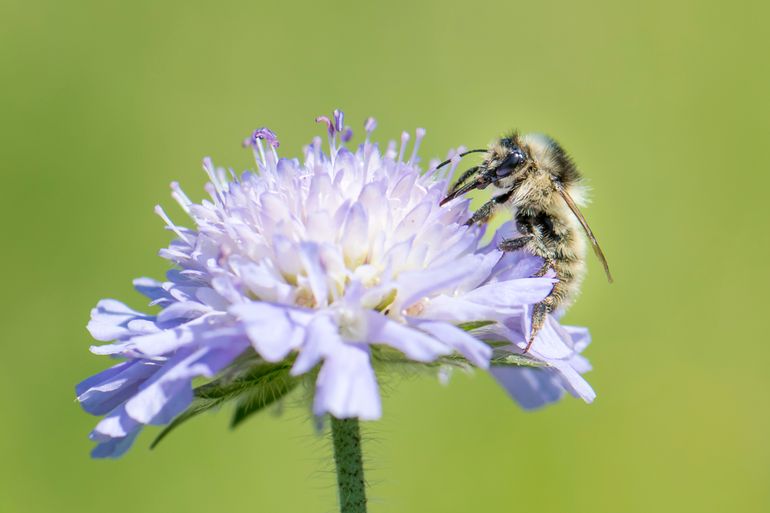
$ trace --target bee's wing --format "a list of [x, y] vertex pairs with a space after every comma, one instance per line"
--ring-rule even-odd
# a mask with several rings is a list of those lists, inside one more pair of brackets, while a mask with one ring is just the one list
[[574, 201], [568, 193], [560, 187], [556, 189], [564, 199], [570, 209], [574, 214], [584, 229], [592, 245], [594, 252], [601, 262], [609, 282], [612, 283], [613, 279], [609, 269], [608, 263], [596, 238], [588, 224]]

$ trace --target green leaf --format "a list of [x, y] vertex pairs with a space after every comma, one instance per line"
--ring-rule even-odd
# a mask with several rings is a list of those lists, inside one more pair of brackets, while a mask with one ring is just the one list
[[263, 384], [268, 381], [284, 372], [288, 373], [291, 366], [290, 362], [283, 361], [278, 363], [252, 363], [245, 368], [242, 372], [235, 375], [218, 379], [195, 389], [195, 393], [196, 397], [208, 399], [213, 399], [222, 398], [226, 400], [232, 399], [246, 392], [253, 387]]
[[490, 363], [494, 366], [516, 366], [539, 367], [543, 367], [547, 365], [543, 362], [541, 362], [520, 354], [505, 353], [500, 355], [494, 355]]
[[194, 417], [202, 413], [220, 405], [224, 400], [222, 399], [209, 399], [195, 398], [189, 408], [178, 416], [159, 433], [150, 445], [150, 449], [154, 449], [168, 434], [182, 424]]
[[[238, 424], [244, 418], [287, 394], [296, 385], [297, 381], [289, 375], [292, 361], [285, 361], [278, 363], [267, 363], [257, 360], [246, 360], [241, 372], [224, 376], [194, 389], [195, 398], [190, 406], [159, 433], [151, 445], [151, 449], [157, 446], [168, 434], [179, 426], [197, 415], [235, 399], [247, 395], [239, 404], [243, 404], [242, 418], [237, 421], [233, 418], [233, 425]], [[240, 415], [237, 408], [236, 416]], [[255, 407], [261, 404], [260, 408]]]
[[294, 389], [298, 385], [298, 380], [289, 375], [288, 368], [286, 370], [276, 374], [267, 379], [261, 384], [253, 387], [250, 392], [244, 394], [239, 400], [236, 406], [231, 422], [231, 428], [235, 428], [242, 422], [254, 414], [273, 404], [284, 397]]
[[482, 341], [494, 349], [502, 347], [511, 345], [511, 341], [499, 340], [482, 340]]
[[490, 325], [495, 323], [497, 321], [473, 321], [469, 322], [463, 323], [457, 325], [457, 327], [465, 331], [471, 331], [483, 327]]

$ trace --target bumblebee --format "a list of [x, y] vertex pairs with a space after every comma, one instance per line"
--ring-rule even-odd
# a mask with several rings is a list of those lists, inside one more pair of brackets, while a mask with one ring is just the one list
[[[495, 196], [476, 211], [468, 221], [467, 225], [486, 223], [492, 215], [501, 210], [511, 211], [519, 236], [501, 241], [499, 248], [503, 251], [526, 250], [543, 259], [544, 265], [536, 276], [544, 276], [550, 269], [555, 273], [557, 281], [549, 295], [533, 307], [531, 329], [524, 353], [528, 352], [548, 313], [568, 307], [577, 295], [586, 270], [585, 258], [586, 242], [580, 231], [584, 231], [602, 265], [610, 283], [612, 278], [606, 259], [592, 231], [577, 205], [584, 203], [585, 189], [581, 175], [572, 159], [555, 140], [540, 134], [521, 135], [515, 132], [496, 141], [489, 148], [466, 151], [460, 157], [473, 153], [485, 153], [484, 162], [465, 171], [441, 202], [442, 205], [472, 190], [493, 187], [497, 192]], [[437, 167], [450, 163], [446, 160]]]

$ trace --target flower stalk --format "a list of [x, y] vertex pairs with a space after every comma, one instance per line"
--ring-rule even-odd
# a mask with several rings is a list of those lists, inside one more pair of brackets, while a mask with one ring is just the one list
[[357, 418], [340, 419], [331, 416], [331, 427], [338, 484], [338, 493], [341, 513], [366, 513], [366, 505], [365, 486], [359, 423]]

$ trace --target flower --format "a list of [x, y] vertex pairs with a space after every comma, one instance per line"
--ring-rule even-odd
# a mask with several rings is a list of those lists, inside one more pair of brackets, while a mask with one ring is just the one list
[[425, 130], [417, 129], [411, 156], [405, 158], [409, 134], [403, 133], [399, 149], [393, 142], [383, 154], [369, 137], [377, 122], [366, 120], [366, 139], [353, 153], [343, 145], [351, 135], [340, 110], [331, 117], [317, 118], [327, 126], [330, 151], [325, 155], [318, 137], [306, 148], [303, 162], [278, 157], [278, 137], [268, 128], [257, 129], [244, 143], [253, 148], [259, 172], [236, 175], [204, 159], [209, 199], [194, 204], [175, 182], [171, 194], [196, 225], [192, 230], [175, 225], [160, 206], [155, 210], [177, 237], [159, 254], [175, 264], [164, 282], [140, 277], [133, 285], [161, 311], [153, 315], [138, 312], [111, 298], [98, 302], [87, 328], [96, 340], [112, 343], [91, 347], [92, 352], [125, 360], [77, 385], [76, 393], [85, 411], [104, 417], [89, 436], [97, 442], [94, 457], [118, 457], [128, 449], [143, 426], [167, 424], [184, 412], [193, 400], [192, 380], [198, 377], [213, 378], [241, 368], [241, 362], [286, 362], [291, 376], [316, 379], [312, 413], [343, 418], [378, 419], [382, 413], [373, 359], [435, 365], [459, 364], [487, 368], [525, 408], [555, 401], [565, 389], [590, 402], [594, 393], [580, 375], [589, 367], [579, 354], [589, 342], [586, 329], [563, 327], [551, 316], [526, 357], [519, 354], [526, 345], [530, 306], [546, 297], [555, 281], [552, 276], [532, 277], [543, 264], [536, 256], [521, 252], [504, 254], [496, 248], [501, 237], [512, 232], [509, 224], [499, 229], [489, 244], [482, 244], [484, 227], [465, 226], [469, 201], [459, 198], [440, 208], [451, 169], [420, 171], [417, 154]]

